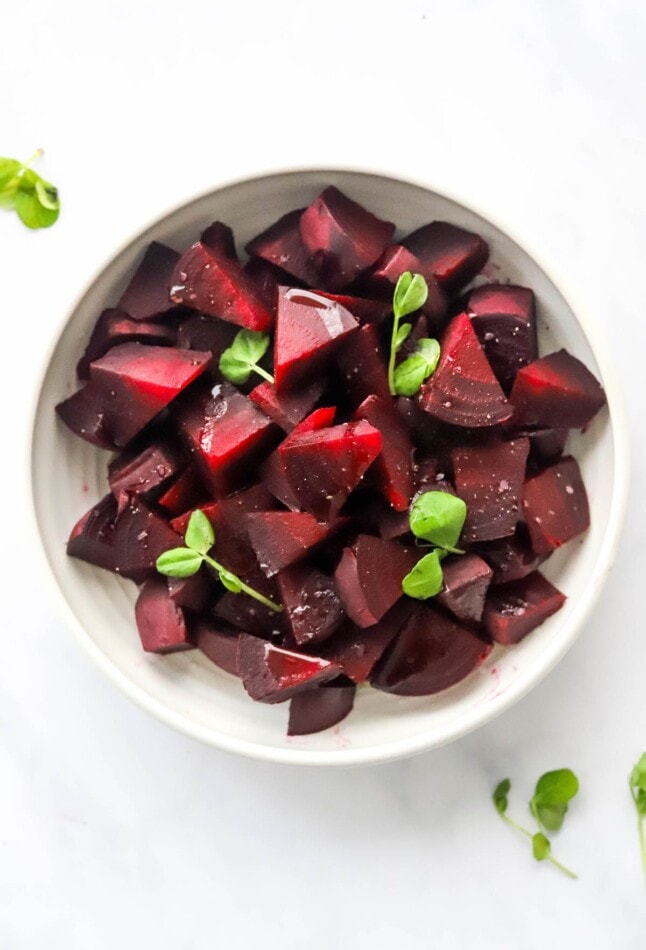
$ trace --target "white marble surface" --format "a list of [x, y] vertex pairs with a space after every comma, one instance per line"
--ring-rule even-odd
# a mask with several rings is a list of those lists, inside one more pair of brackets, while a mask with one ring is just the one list
[[[117, 947], [171, 950], [352, 946], [506, 950], [584, 947], [635, 950], [646, 946], [646, 899], [625, 775], [646, 744], [642, 595], [646, 515], [642, 409], [646, 338], [641, 287], [646, 241], [646, 112], [644, 108], [646, 13], [640, 0], [492, 0], [302, 3], [288, 0], [260, 3], [34, 0], [3, 9], [2, 94], [3, 154], [26, 155], [41, 144], [48, 150], [43, 169], [61, 188], [65, 213], [52, 232], [28, 233], [9, 215], [0, 216], [3, 299], [2, 419], [3, 649], [0, 664], [0, 950], [110, 950]], [[30, 538], [23, 534], [27, 492], [20, 454], [26, 440], [29, 392], [65, 301], [120, 241], [157, 212], [238, 172], [315, 161], [386, 166], [454, 189], [496, 212], [567, 272], [585, 301], [608, 326], [633, 415], [636, 490], [619, 562], [592, 621], [566, 660], [535, 692], [494, 723], [451, 747], [401, 763], [349, 772], [300, 771], [239, 760], [193, 743], [148, 718], [103, 680], [53, 613], [40, 578], [30, 568]], [[490, 788], [504, 774], [516, 780], [513, 809], [522, 816], [531, 783], [542, 770], [568, 764], [580, 774], [583, 790], [558, 841], [558, 855], [581, 873], [576, 884], [532, 861], [525, 844], [502, 825], [489, 804]]]

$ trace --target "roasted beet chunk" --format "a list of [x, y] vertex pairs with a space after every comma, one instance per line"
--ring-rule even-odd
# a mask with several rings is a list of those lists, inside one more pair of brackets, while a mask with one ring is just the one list
[[285, 609], [287, 621], [295, 641], [300, 646], [312, 643], [319, 643], [331, 636], [344, 619], [345, 613], [335, 588], [333, 579], [312, 567], [303, 565], [292, 567], [279, 572], [278, 581], [282, 603]]
[[380, 622], [367, 628], [359, 628], [350, 621], [346, 621], [338, 632], [321, 646], [320, 652], [322, 656], [335, 662], [342, 670], [344, 674], [357, 684], [367, 680], [376, 664], [414, 609], [416, 602], [403, 596]]
[[330, 661], [286, 650], [247, 634], [243, 634], [240, 638], [238, 659], [240, 674], [245, 688], [253, 700], [269, 703], [276, 703], [286, 701], [296, 694], [336, 677], [340, 672], [339, 668]]
[[516, 644], [545, 620], [560, 609], [567, 598], [538, 572], [534, 572], [523, 579], [496, 587], [489, 594], [485, 608], [483, 620], [485, 630], [493, 641], [506, 645]]
[[388, 300], [378, 300], [332, 293], [315, 288], [315, 293], [338, 303], [351, 313], [361, 324], [381, 324], [392, 312], [392, 297]]
[[298, 209], [286, 214], [247, 244], [245, 248], [251, 258], [258, 257], [286, 272], [308, 286], [314, 286], [318, 281], [318, 273], [300, 236], [300, 220], [304, 209]]
[[249, 480], [250, 467], [264, 455], [275, 442], [278, 430], [267, 416], [251, 401], [227, 383], [212, 392], [201, 393], [184, 412], [180, 423], [201, 477], [216, 497], [220, 497]]
[[285, 512], [275, 511], [248, 514], [246, 519], [250, 540], [261, 568], [268, 578], [299, 560], [314, 547], [326, 538], [331, 526], [318, 523], [312, 515], [302, 512]]
[[207, 249], [217, 256], [221, 256], [233, 260], [237, 260], [238, 256], [236, 251], [233, 231], [229, 226], [219, 221], [215, 221], [205, 229], [201, 236], [200, 241]]
[[335, 573], [335, 585], [347, 614], [357, 626], [368, 627], [379, 622], [402, 595], [402, 580], [419, 558], [416, 552], [397, 543], [366, 535], [360, 535], [352, 547], [345, 548]]
[[300, 235], [325, 284], [330, 290], [340, 290], [376, 261], [391, 241], [395, 228], [394, 224], [381, 220], [331, 185], [323, 191], [303, 213], [300, 219]]
[[362, 402], [354, 414], [354, 419], [364, 419], [382, 434], [382, 451], [375, 461], [374, 470], [377, 483], [382, 493], [396, 511], [402, 512], [408, 508], [415, 489], [413, 469], [412, 465], [413, 447], [406, 424], [391, 398], [385, 399], [372, 395]]
[[202, 619], [195, 625], [194, 636], [197, 647], [215, 664], [232, 675], [239, 676], [238, 654], [240, 635], [238, 631], [224, 623]]
[[139, 265], [117, 305], [119, 310], [124, 311], [134, 320], [148, 320], [165, 313], [173, 307], [168, 295], [168, 291], [175, 266], [180, 257], [177, 252], [158, 242], [152, 242], [147, 249]]
[[336, 426], [309, 433], [295, 433], [279, 447], [279, 453], [287, 480], [302, 508], [322, 520], [328, 520], [337, 513], [381, 450], [382, 444], [381, 434], [367, 422], [359, 421]]
[[157, 500], [157, 504], [163, 508], [169, 515], [177, 516], [190, 509], [204, 500], [206, 496], [206, 492], [202, 483], [190, 465], [179, 477]]
[[305, 383], [298, 389], [288, 393], [278, 394], [274, 386], [268, 382], [262, 382], [251, 391], [249, 398], [259, 406], [263, 412], [286, 432], [290, 432], [311, 412], [314, 405], [322, 395], [324, 380], [320, 378]]
[[437, 602], [452, 612], [458, 619], [468, 623], [477, 623], [481, 620], [484, 608], [486, 595], [492, 578], [493, 572], [483, 559], [474, 554], [468, 554], [461, 557], [453, 557], [443, 563], [444, 586], [441, 592], [436, 598]]
[[536, 360], [517, 374], [510, 398], [513, 406], [515, 424], [561, 428], [584, 428], [606, 403], [605, 394], [597, 380], [582, 362], [563, 349], [545, 357]]
[[89, 443], [101, 448], [114, 448], [114, 443], [106, 420], [104, 394], [102, 389], [90, 382], [81, 389], [57, 405], [56, 410], [59, 417], [72, 432]]
[[541, 463], [545, 463], [554, 462], [563, 455], [569, 432], [568, 429], [561, 428], [557, 429], [544, 429], [527, 433], [530, 439], [530, 454], [532, 459]]
[[[289, 484], [285, 471], [282, 457], [277, 449], [266, 461], [262, 467], [262, 475], [263, 481], [269, 491], [288, 508], [293, 511], [298, 511], [301, 507], [299, 499]], [[313, 412], [293, 429], [291, 435], [295, 436], [301, 433], [317, 431], [332, 425], [336, 410], [332, 407], [321, 407]], [[289, 435], [282, 443], [283, 447], [288, 443]]]
[[[283, 612], [279, 613], [244, 594], [237, 594], [227, 591], [219, 599], [213, 609], [215, 617], [225, 621], [239, 630], [262, 637], [277, 636], [286, 632], [286, 625]], [[276, 602], [280, 600], [275, 579], [266, 577], [257, 565], [253, 571], [245, 573], [244, 580], [257, 591]]]
[[467, 518], [461, 537], [464, 542], [483, 541], [512, 535], [520, 518], [520, 500], [529, 448], [529, 440], [521, 438], [513, 441], [455, 449], [452, 453], [455, 487], [458, 495], [467, 504]]
[[352, 315], [339, 304], [306, 290], [280, 287], [279, 291], [274, 354], [275, 386], [278, 393], [294, 388], [303, 381], [311, 381], [316, 374], [320, 374], [333, 358], [336, 348], [347, 335], [358, 328], [358, 324]]
[[238, 263], [225, 257], [215, 255], [199, 241], [186, 251], [178, 263], [173, 274], [170, 290], [171, 298], [175, 304], [180, 304], [254, 331], [265, 331], [273, 326], [273, 316], [256, 290], [254, 285]]
[[415, 231], [402, 241], [403, 245], [420, 259], [424, 266], [429, 267], [440, 284], [450, 293], [455, 293], [467, 285], [479, 272], [484, 266], [489, 256], [489, 249], [485, 241], [478, 235], [446, 222], [435, 221]]
[[586, 531], [591, 523], [587, 495], [577, 462], [572, 458], [566, 458], [526, 481], [522, 496], [522, 507], [533, 548], [537, 554], [547, 555], [570, 540]]
[[443, 422], [458, 426], [473, 427], [486, 427], [495, 425], [510, 418], [512, 410], [488, 362], [468, 316], [462, 312], [452, 320], [442, 337], [440, 362], [435, 372], [422, 387], [419, 399], [421, 408]]
[[519, 369], [535, 360], [538, 354], [534, 294], [530, 289], [511, 285], [485, 285], [474, 290], [470, 295], [467, 309], [477, 335], [494, 372], [504, 391], [509, 394]]
[[206, 314], [193, 313], [182, 321], [177, 332], [177, 347], [197, 350], [205, 352], [209, 351], [214, 355], [216, 366], [222, 352], [230, 346], [238, 330], [235, 325]]
[[84, 353], [77, 365], [77, 376], [83, 380], [88, 379], [90, 364], [101, 357], [111, 348], [122, 343], [135, 342], [157, 345], [174, 345], [177, 338], [177, 331], [172, 325], [147, 321], [136, 321], [123, 312], [115, 309], [103, 310], [96, 323]]
[[432, 273], [431, 268], [400, 244], [396, 244], [387, 248], [371, 269], [360, 278], [361, 286], [368, 293], [391, 301], [395, 286], [401, 274], [407, 271], [422, 274], [427, 283], [428, 295], [422, 310], [430, 319], [434, 327], [440, 326], [447, 313], [447, 296]]
[[414, 696], [429, 695], [445, 689], [461, 681], [484, 660], [492, 648], [476, 636], [471, 629], [452, 617], [427, 604], [421, 604], [411, 615], [386, 653], [379, 662], [371, 678], [372, 685], [378, 689], [399, 695]]
[[355, 406], [371, 395], [375, 395], [385, 399], [391, 399], [386, 369], [386, 357], [381, 344], [378, 326], [368, 324], [349, 336], [340, 347], [335, 362], [339, 369], [345, 390], [352, 405]]
[[188, 578], [179, 578], [167, 577], [166, 579], [169, 595], [176, 605], [196, 614], [206, 609], [212, 597], [214, 589], [213, 581], [206, 570], [201, 570]]
[[101, 395], [106, 424], [117, 446], [123, 447], [136, 435], [164, 408], [206, 369], [211, 359], [211, 354], [195, 351], [130, 343], [115, 347], [100, 359], [91, 364], [90, 370], [92, 387]]
[[193, 647], [189, 637], [183, 611], [171, 598], [164, 577], [151, 577], [142, 587], [135, 606], [135, 618], [144, 651], [164, 654], [189, 649]]
[[545, 558], [538, 556], [531, 546], [527, 529], [521, 522], [512, 536], [483, 543], [478, 545], [478, 552], [493, 570], [492, 584], [498, 584], [518, 580], [533, 572]]
[[335, 725], [344, 719], [352, 711], [356, 687], [350, 684], [336, 685], [332, 682], [294, 696], [290, 703], [289, 714], [289, 722], [287, 732], [290, 736], [318, 733]]
[[108, 471], [108, 480], [110, 488], [118, 503], [120, 509], [126, 505], [129, 495], [140, 495], [145, 498], [161, 493], [166, 485], [178, 476], [186, 464], [181, 454], [170, 445], [157, 442], [136, 453], [125, 452], [110, 464]]

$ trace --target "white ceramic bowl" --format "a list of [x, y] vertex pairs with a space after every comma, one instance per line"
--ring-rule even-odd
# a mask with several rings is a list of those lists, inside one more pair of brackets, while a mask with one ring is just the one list
[[[276, 762], [342, 766], [388, 760], [443, 744], [480, 726], [511, 705], [545, 676], [573, 643], [602, 588], [614, 556], [624, 514], [628, 485], [628, 434], [620, 388], [602, 339], [586, 314], [574, 307], [538, 260], [487, 217], [425, 186], [379, 174], [345, 170], [296, 170], [235, 182], [202, 196], [164, 216], [119, 251], [89, 285], [63, 324], [43, 375], [34, 418], [31, 475], [36, 522], [51, 577], [62, 596], [72, 627], [98, 664], [126, 694], [169, 725], [220, 748]], [[584, 538], [552, 556], [544, 571], [569, 597], [564, 608], [514, 649], [495, 649], [483, 666], [465, 681], [440, 695], [424, 698], [398, 698], [367, 688], [359, 689], [354, 711], [341, 725], [320, 734], [296, 738], [286, 737], [287, 704], [268, 706], [252, 702], [237, 679], [219, 670], [196, 650], [163, 658], [142, 652], [133, 617], [136, 586], [109, 573], [64, 556], [64, 543], [75, 520], [106, 491], [106, 454], [75, 438], [54, 416], [54, 405], [75, 388], [74, 368], [98, 311], [116, 301], [144, 247], [154, 238], [182, 250], [215, 218], [232, 224], [239, 246], [288, 210], [306, 205], [325, 185], [333, 183], [381, 217], [395, 221], [403, 233], [438, 217], [482, 233], [491, 246], [491, 274], [532, 287], [537, 294], [541, 353], [563, 346], [581, 359], [603, 382], [610, 405], [595, 420], [584, 437], [572, 437], [571, 448], [581, 465], [590, 500], [592, 526]]]

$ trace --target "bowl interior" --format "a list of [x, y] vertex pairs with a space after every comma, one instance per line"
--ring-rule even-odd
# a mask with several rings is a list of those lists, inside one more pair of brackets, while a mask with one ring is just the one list
[[116, 301], [145, 245], [155, 238], [182, 250], [215, 218], [233, 225], [239, 247], [287, 210], [304, 206], [327, 184], [333, 183], [380, 216], [396, 221], [402, 233], [433, 219], [445, 219], [483, 234], [492, 249], [489, 277], [532, 286], [537, 296], [541, 353], [564, 345], [601, 378], [600, 368], [582, 326], [552, 280], [522, 248], [489, 221], [452, 200], [417, 185], [373, 174], [335, 171], [302, 171], [277, 174], [240, 182], [204, 196], [166, 216], [133, 241], [107, 265], [78, 302], [63, 329], [45, 373], [36, 411], [33, 436], [32, 481], [37, 523], [49, 567], [85, 641], [96, 659], [126, 692], [160, 718], [194, 736], [224, 748], [274, 760], [318, 764], [346, 764], [390, 758], [443, 743], [487, 720], [532, 686], [564, 654], [607, 571], [605, 551], [614, 546], [611, 512], [617, 495], [616, 434], [605, 410], [584, 435], [572, 437], [569, 448], [580, 461], [591, 504], [592, 526], [586, 536], [549, 560], [544, 573], [569, 596], [564, 608], [513, 650], [496, 649], [473, 676], [440, 696], [422, 698], [396, 698], [368, 688], [359, 689], [353, 714], [341, 725], [316, 736], [292, 738], [286, 736], [287, 705], [267, 706], [251, 702], [237, 679], [219, 670], [196, 650], [163, 658], [142, 653], [134, 622], [135, 585], [66, 556], [64, 545], [71, 526], [87, 508], [105, 493], [108, 455], [75, 438], [54, 416], [54, 405], [76, 388], [74, 368], [99, 311]]

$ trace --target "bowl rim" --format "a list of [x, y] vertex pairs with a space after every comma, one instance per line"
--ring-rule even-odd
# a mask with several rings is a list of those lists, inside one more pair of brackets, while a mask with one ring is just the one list
[[[31, 389], [28, 419], [27, 468], [30, 522], [47, 585], [60, 614], [88, 656], [124, 694], [151, 715], [181, 733], [219, 749], [262, 761], [291, 765], [350, 767], [396, 760], [448, 744], [491, 722], [537, 686], [565, 655], [577, 639], [598, 598], [614, 562], [627, 509], [631, 464], [630, 429], [624, 395], [614, 360], [596, 317], [592, 316], [555, 265], [524, 240], [519, 240], [512, 226], [455, 191], [437, 188], [432, 182], [403, 175], [389, 168], [312, 163], [291, 167], [280, 166], [227, 179], [176, 204], [127, 235], [109, 257], [102, 260], [80, 290], [75, 292], [50, 336]], [[466, 711], [459, 721], [448, 725], [443, 736], [431, 738], [425, 731], [402, 739], [375, 744], [358, 749], [308, 750], [297, 747], [274, 748], [207, 728], [170, 709], [139, 686], [110, 661], [90, 637], [72, 609], [55, 576], [46, 551], [38, 517], [34, 478], [36, 424], [43, 386], [54, 352], [72, 314], [110, 263], [149, 230], [190, 204], [196, 203], [222, 190], [259, 179], [302, 174], [355, 174], [379, 177], [430, 191], [485, 219], [512, 241], [540, 267], [570, 307], [593, 352], [607, 397], [608, 415], [614, 446], [613, 490], [606, 529], [588, 586], [575, 604], [566, 630], [529, 676], [512, 681], [504, 691], [489, 703]]]

